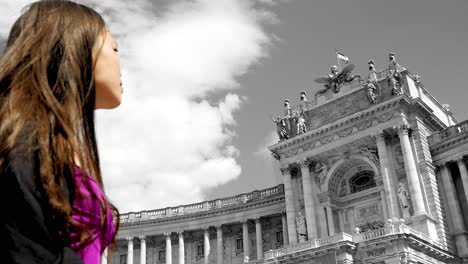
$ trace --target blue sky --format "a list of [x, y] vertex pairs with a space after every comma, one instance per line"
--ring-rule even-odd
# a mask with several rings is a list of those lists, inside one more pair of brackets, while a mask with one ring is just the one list
[[[293, 105], [299, 101], [299, 91], [304, 90], [311, 96], [319, 87], [312, 79], [328, 73], [330, 65], [336, 63], [335, 48], [347, 55], [356, 66], [355, 74], [366, 74], [367, 60], [374, 59], [378, 70], [387, 66], [388, 51], [396, 52], [398, 61], [412, 72], [420, 75], [425, 88], [442, 103], [448, 103], [460, 121], [468, 119], [467, 92], [464, 76], [468, 69], [468, 2], [462, 0], [438, 1], [386, 1], [364, 0], [349, 1], [271, 0], [202, 0], [154, 1], [140, 0], [129, 3], [117, 0], [83, 1], [103, 13], [120, 46], [125, 89], [123, 105], [114, 111], [100, 111], [98, 115], [98, 130], [106, 191], [123, 212], [164, 207], [227, 196], [264, 188], [281, 183], [278, 166], [265, 148], [276, 141], [275, 126], [269, 116], [281, 113], [284, 98], [289, 98]], [[0, 0], [0, 39], [5, 37], [21, 6], [30, 1]]]

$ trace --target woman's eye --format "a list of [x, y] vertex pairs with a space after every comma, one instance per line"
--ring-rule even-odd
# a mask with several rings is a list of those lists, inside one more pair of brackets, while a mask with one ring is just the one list
[[116, 52], [120, 51], [116, 48], [114, 48], [114, 51]]

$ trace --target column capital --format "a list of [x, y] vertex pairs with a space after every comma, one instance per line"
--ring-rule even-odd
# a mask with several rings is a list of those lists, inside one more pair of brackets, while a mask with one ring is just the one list
[[286, 211], [281, 211], [281, 215], [282, 217], [286, 217]]
[[141, 235], [137, 237], [141, 240], [139, 241], [145, 241], [146, 239], [146, 235]]
[[304, 159], [299, 159], [297, 162], [297, 163], [301, 169], [305, 168], [309, 168], [308, 167], [312, 162], [312, 161], [306, 158], [302, 158]]
[[240, 222], [243, 224], [248, 224], [250, 220], [251, 219], [249, 219], [245, 218], [247, 219], [242, 219]]
[[222, 230], [223, 226], [222, 224], [216, 224], [215, 226], [216, 230]]
[[448, 169], [448, 164], [446, 162], [442, 162], [444, 163], [441, 163], [435, 166], [436, 167], [436, 171], [441, 171], [445, 169]]
[[162, 234], [165, 236], [165, 237], [170, 239], [171, 237], [172, 232], [166, 232]]
[[290, 176], [291, 171], [290, 173], [291, 167], [290, 169], [289, 164], [287, 165], [280, 166], [280, 170], [283, 176], [287, 174], [289, 174]]
[[464, 156], [457, 156], [454, 160], [457, 164], [457, 165], [461, 166], [459, 165], [464, 165]]
[[179, 237], [184, 235], [184, 230], [178, 230], [177, 233]]
[[411, 129], [409, 124], [405, 123], [398, 125], [398, 133], [402, 135], [409, 135], [410, 129]]
[[134, 237], [127, 237], [124, 239], [128, 242], [133, 242]]
[[261, 223], [261, 217], [256, 217], [254, 220], [256, 224], [259, 223]]

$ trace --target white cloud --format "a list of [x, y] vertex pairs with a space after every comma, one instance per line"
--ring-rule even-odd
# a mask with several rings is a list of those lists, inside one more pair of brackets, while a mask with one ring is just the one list
[[[135, 2], [114, 0], [92, 1], [81, 1], [94, 7], [103, 14], [121, 49], [124, 91], [122, 106], [112, 111], [98, 111], [98, 137], [105, 185], [108, 195], [122, 212], [150, 209], [199, 201], [203, 199], [204, 190], [223, 184], [239, 176], [242, 170], [235, 158], [241, 153], [232, 143], [236, 123], [234, 114], [246, 99], [234, 92], [238, 84], [236, 78], [246, 72], [250, 66], [265, 55], [265, 47], [270, 41], [262, 26], [263, 20], [273, 18], [264, 9], [258, 10], [246, 0], [215, 0], [177, 1], [156, 17], [151, 11], [151, 2], [140, 0]], [[16, 0], [14, 5], [8, 0], [0, 0], [2, 11], [6, 5], [11, 14], [18, 14]], [[218, 101], [209, 101], [208, 96], [215, 94], [223, 98]], [[0, 28], [13, 21], [2, 17]]]
[[[148, 18], [147, 24], [143, 23], [137, 34], [126, 33], [125, 39], [118, 39], [126, 52], [123, 56], [125, 93], [123, 105], [117, 111], [101, 114], [101, 132], [102, 158], [109, 194], [123, 211], [147, 209], [194, 202], [202, 200], [204, 190], [223, 184], [239, 176], [242, 170], [236, 160], [240, 151], [231, 143], [236, 122], [233, 113], [240, 108], [244, 98], [233, 92], [238, 85], [236, 77], [246, 72], [249, 66], [265, 55], [264, 47], [270, 41], [262, 29], [258, 17], [245, 2], [230, 0], [216, 1], [201, 1], [179, 2], [158, 18]], [[219, 102], [208, 102], [207, 95], [226, 93]]]

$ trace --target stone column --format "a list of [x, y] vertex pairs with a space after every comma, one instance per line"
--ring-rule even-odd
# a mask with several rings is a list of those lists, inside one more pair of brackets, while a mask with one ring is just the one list
[[399, 131], [399, 135], [404, 163], [406, 173], [409, 187], [409, 190], [411, 194], [411, 199], [415, 215], [420, 215], [426, 213], [419, 179], [413, 153], [411, 148], [411, 144], [409, 139], [408, 132], [409, 129], [407, 125], [401, 125]]
[[456, 161], [458, 165], [462, 182], [463, 186], [464, 193], [467, 200], [466, 202], [468, 203], [468, 173], [466, 164], [463, 159], [463, 157], [459, 157]]
[[344, 217], [343, 213], [344, 214], [342, 209], [340, 209], [339, 211], [338, 209], [339, 220], [340, 232], [344, 232], [345, 231], [344, 228], [345, 230], [344, 225]]
[[258, 261], [259, 259], [263, 259], [263, 246], [262, 229], [260, 217], [255, 219], [256, 231], [256, 243], [257, 257]]
[[246, 256], [250, 258], [250, 242], [248, 228], [248, 220], [243, 220], [245, 221], [242, 221], [243, 240], [243, 244], [244, 258], [244, 260]]
[[140, 242], [140, 264], [146, 264], [146, 237], [144, 236], [139, 236]]
[[209, 228], [205, 228], [204, 231], [204, 263], [207, 264], [209, 263], [210, 247], [209, 230]]
[[183, 231], [179, 231], [178, 233], [179, 243], [179, 264], [184, 264], [185, 262], [185, 253], [184, 236]]
[[127, 237], [126, 239], [128, 243], [127, 256], [127, 264], [133, 264], [133, 237]]
[[381, 197], [382, 207], [384, 218], [385, 219], [389, 219], [388, 210], [388, 208], [386, 198], [386, 194], [384, 189], [381, 189], [380, 192]]
[[456, 192], [452, 177], [450, 172], [446, 164], [440, 165], [440, 176], [442, 180], [445, 190], [447, 203], [452, 221], [454, 229], [454, 237], [458, 255], [461, 257], [468, 257], [468, 243], [466, 231], [461, 213], [461, 209], [456, 196]]
[[349, 208], [348, 208], [346, 212], [347, 214], [348, 219], [350, 226], [351, 232], [354, 233], [356, 226], [355, 224], [354, 209], [353, 207]]
[[383, 132], [379, 132], [376, 137], [376, 140], [378, 151], [380, 166], [385, 193], [385, 197], [387, 202], [387, 217], [394, 219], [399, 219], [399, 209], [398, 204], [395, 187], [392, 183], [390, 174], [389, 170], [391, 169], [389, 160], [387, 154], [387, 149]]
[[294, 202], [294, 195], [292, 190], [292, 186], [291, 173], [289, 168], [282, 168], [281, 170], [284, 177], [285, 198], [286, 202], [286, 210], [288, 229], [288, 240], [289, 244], [294, 244], [298, 242], [297, 238], [296, 225], [296, 215]]
[[305, 216], [306, 220], [308, 240], [313, 240], [311, 239], [317, 238], [317, 233], [315, 217], [312, 187], [311, 182], [311, 178], [309, 170], [309, 165], [310, 163], [306, 158], [299, 163], [301, 168], [302, 178], [304, 197]]
[[171, 237], [171, 233], [165, 233], [166, 241], [166, 254], [165, 252], [166, 262], [164, 263], [168, 264], [172, 264], [172, 248]]
[[333, 215], [332, 209], [330, 205], [327, 205], [326, 209], [327, 211], [327, 219], [329, 231], [329, 236], [331, 236], [335, 235], [335, 228], [334, 224]]
[[216, 226], [217, 236], [217, 263], [219, 264], [223, 264], [223, 233], [221, 224]]
[[106, 248], [103, 253], [101, 257], [101, 264], [107, 264], [108, 253], [108, 249]]
[[286, 212], [282, 212], [281, 214], [282, 224], [283, 242], [284, 246], [288, 246], [289, 245], [288, 228], [286, 214]]

